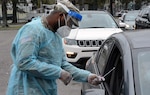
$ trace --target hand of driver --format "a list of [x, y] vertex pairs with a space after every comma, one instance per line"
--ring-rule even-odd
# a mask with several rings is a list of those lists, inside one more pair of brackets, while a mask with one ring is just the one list
[[105, 81], [105, 78], [97, 75], [95, 74], [90, 74], [88, 77], [88, 83], [92, 84], [93, 85], [97, 85], [101, 83], [103, 81]]
[[62, 69], [60, 78], [59, 79], [66, 85], [68, 85], [70, 82], [72, 78], [72, 75], [68, 72]]

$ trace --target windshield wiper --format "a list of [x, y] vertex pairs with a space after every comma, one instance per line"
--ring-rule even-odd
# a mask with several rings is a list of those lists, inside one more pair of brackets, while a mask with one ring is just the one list
[[85, 27], [88, 28], [107, 28], [105, 27]]

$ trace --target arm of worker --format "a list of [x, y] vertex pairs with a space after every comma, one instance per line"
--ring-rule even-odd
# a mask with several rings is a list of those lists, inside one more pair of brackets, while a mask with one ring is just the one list
[[[15, 43], [16, 45], [16, 50], [12, 52], [16, 53], [14, 54], [16, 59], [15, 62], [16, 67], [20, 70], [29, 74], [36, 77], [47, 79], [57, 79], [61, 77], [61, 73], [62, 69], [58, 66], [51, 64], [45, 63], [47, 62], [42, 62], [37, 58], [38, 54], [39, 47], [40, 42], [39, 41], [41, 40], [39, 36], [41, 34], [37, 35], [38, 33], [36, 31], [36, 30], [29, 26], [28, 26], [24, 28], [22, 28], [24, 29], [20, 31], [25, 31], [24, 33], [20, 33], [19, 36], [21, 36], [17, 38]], [[37, 31], [39, 31], [38, 29]]]

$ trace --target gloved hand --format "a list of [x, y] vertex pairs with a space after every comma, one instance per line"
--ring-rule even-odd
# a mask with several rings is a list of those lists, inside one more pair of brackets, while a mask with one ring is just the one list
[[92, 84], [93, 85], [97, 85], [101, 83], [103, 81], [105, 81], [105, 78], [97, 75], [95, 74], [90, 74], [88, 77], [88, 83]]
[[60, 78], [59, 79], [66, 85], [68, 85], [70, 82], [72, 78], [72, 75], [68, 72], [62, 69]]

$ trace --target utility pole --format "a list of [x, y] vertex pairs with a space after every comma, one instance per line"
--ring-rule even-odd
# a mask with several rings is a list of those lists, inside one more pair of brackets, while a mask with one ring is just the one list
[[[13, 8], [13, 19], [12, 23], [17, 23], [17, 0], [12, 0]], [[19, 15], [19, 14], [18, 13], [18, 15]], [[19, 18], [18, 17], [18, 19], [19, 19]]]
[[113, 9], [112, 5], [113, 1], [111, 0], [110, 1], [110, 12], [113, 16]]
[[81, 10], [84, 10], [84, 0], [82, 0], [82, 4], [81, 7], [82, 5]]

